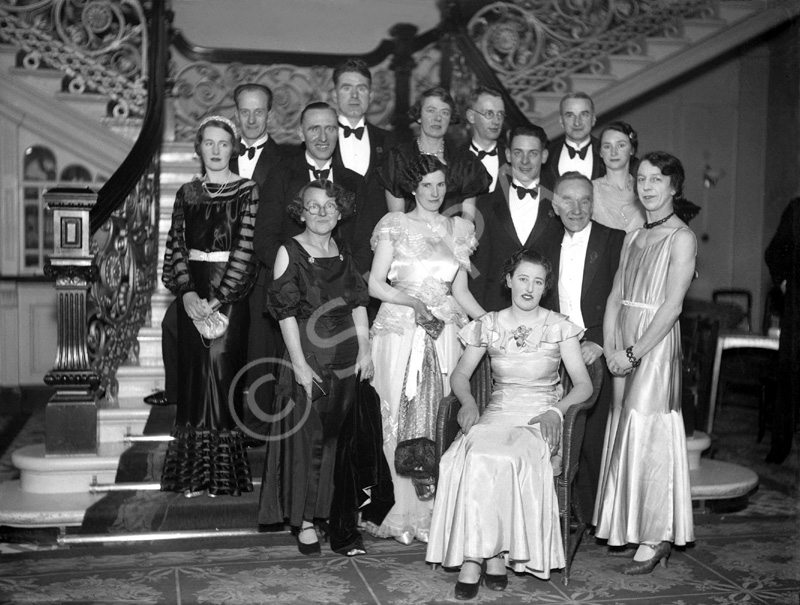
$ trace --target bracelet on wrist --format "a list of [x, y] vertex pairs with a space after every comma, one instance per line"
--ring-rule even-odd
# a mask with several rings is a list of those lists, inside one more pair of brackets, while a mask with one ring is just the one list
[[553, 411], [556, 412], [559, 416], [562, 423], [564, 419], [564, 415], [562, 411], [558, 408], [554, 406], [550, 408], [550, 411]]
[[633, 346], [629, 346], [625, 351], [627, 357], [630, 363], [632, 368], [637, 368], [641, 363], [641, 359], [637, 358], [633, 353]]

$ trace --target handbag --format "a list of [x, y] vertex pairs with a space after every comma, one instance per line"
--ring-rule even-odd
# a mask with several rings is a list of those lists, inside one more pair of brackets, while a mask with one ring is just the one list
[[425, 330], [426, 334], [436, 341], [443, 331], [445, 325], [444, 321], [436, 317], [433, 317], [429, 320], [417, 319], [416, 323]]
[[202, 337], [211, 340], [218, 338], [224, 334], [228, 327], [229, 321], [227, 316], [216, 310], [210, 314], [205, 318], [201, 320], [193, 320], [194, 325]]

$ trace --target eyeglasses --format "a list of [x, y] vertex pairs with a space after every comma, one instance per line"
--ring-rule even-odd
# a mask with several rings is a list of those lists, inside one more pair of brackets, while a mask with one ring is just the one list
[[310, 214], [315, 215], [319, 215], [323, 209], [325, 214], [332, 214], [338, 210], [337, 204], [333, 202], [329, 202], [322, 206], [318, 205], [320, 204], [313, 203], [303, 208]]
[[479, 111], [475, 109], [471, 110], [481, 115], [490, 121], [493, 121], [496, 117], [503, 121], [506, 116], [506, 112], [502, 111], [498, 111], [496, 112], [492, 110], [488, 110], [484, 112]]

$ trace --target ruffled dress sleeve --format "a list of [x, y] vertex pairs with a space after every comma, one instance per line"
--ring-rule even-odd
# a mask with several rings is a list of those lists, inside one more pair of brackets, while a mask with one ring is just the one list
[[453, 233], [454, 241], [454, 256], [461, 267], [468, 271], [470, 268], [470, 256], [476, 251], [478, 244], [478, 240], [475, 233], [475, 227], [471, 222], [459, 217], [453, 217], [454, 223]]
[[300, 258], [295, 252], [295, 246], [289, 242], [284, 243], [289, 257], [289, 263], [285, 271], [280, 277], [273, 279], [267, 291], [265, 307], [268, 312], [278, 321], [291, 317], [295, 317], [301, 314], [302, 306], [302, 294], [300, 286], [299, 267]]
[[185, 208], [188, 196], [196, 195], [194, 182], [182, 185], [176, 194], [172, 217], [172, 221], [166, 244], [162, 277], [162, 281], [166, 288], [171, 291], [174, 295], [179, 296], [196, 289], [188, 266], [188, 248], [186, 243], [185, 222]]
[[459, 340], [466, 346], [471, 346], [487, 348], [490, 342], [493, 322], [496, 313], [492, 312], [470, 322], [459, 331], [458, 336]]
[[399, 241], [407, 230], [407, 218], [403, 212], [390, 212], [383, 216], [383, 217], [376, 226], [370, 239], [370, 245], [373, 253], [377, 247], [379, 241], [388, 240], [395, 242]]
[[215, 294], [221, 303], [231, 303], [236, 302], [249, 294], [255, 283], [257, 268], [257, 260], [254, 254], [253, 242], [255, 223], [258, 206], [258, 186], [251, 180], [241, 182], [238, 190], [237, 199], [230, 203], [237, 204], [238, 229], [234, 236], [227, 265]]
[[491, 177], [476, 155], [467, 150], [467, 148], [453, 154], [452, 159], [448, 157], [448, 193], [455, 193], [462, 199], [473, 197], [487, 192], [491, 183]]
[[382, 187], [394, 196], [401, 199], [406, 197], [406, 193], [401, 189], [400, 184], [401, 176], [405, 168], [418, 153], [415, 154], [416, 147], [407, 143], [403, 145], [389, 149], [384, 155], [381, 164], [380, 168], [377, 173], [378, 179]]
[[556, 344], [573, 337], [578, 337], [579, 339], [583, 336], [584, 330], [569, 320], [565, 315], [551, 311], [555, 317], [549, 324], [542, 339], [543, 342]]

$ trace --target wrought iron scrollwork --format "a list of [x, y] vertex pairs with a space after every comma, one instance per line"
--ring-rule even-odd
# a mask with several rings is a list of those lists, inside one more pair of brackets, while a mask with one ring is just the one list
[[143, 116], [146, 108], [147, 94], [147, 65], [145, 60], [148, 38], [145, 15], [141, 2], [134, 0], [36, 0], [26, 3], [3, 2], [0, 6], [0, 41], [23, 48], [22, 65], [29, 69], [49, 68], [61, 70], [68, 75], [67, 90], [74, 94], [101, 94], [109, 96], [114, 102], [110, 115], [120, 118]]
[[674, 37], [680, 35], [683, 18], [713, 16], [714, 10], [711, 0], [510, 0], [493, 2], [477, 10], [466, 25], [466, 30], [486, 61], [521, 107], [525, 107], [532, 91], [566, 92], [569, 88], [568, 76], [579, 72], [597, 74], [606, 73], [608, 56], [614, 54], [642, 54], [646, 36]]
[[116, 211], [92, 239], [91, 248], [98, 271], [98, 277], [89, 291], [88, 310], [88, 346], [91, 363], [101, 379], [99, 396], [104, 396], [112, 406], [117, 400], [118, 388], [116, 369], [127, 360], [134, 362], [138, 359], [138, 334], [149, 312], [151, 295], [156, 285], [158, 259], [159, 191], [158, 177], [159, 173], [158, 157], [155, 156], [147, 172], [128, 196], [123, 207]]
[[[238, 63], [220, 64], [199, 61], [172, 65], [174, 85], [172, 91], [176, 121], [176, 139], [186, 141], [193, 140], [199, 122], [207, 115], [220, 114], [234, 117], [235, 105], [232, 94], [237, 85], [247, 82], [261, 83], [269, 87], [273, 93], [273, 108], [268, 125], [268, 132], [278, 143], [298, 143], [299, 114], [306, 104], [316, 101], [324, 101], [336, 106], [333, 92], [332, 69], [325, 67], [300, 67], [286, 64], [266, 66], [262, 65], [246, 65]], [[390, 122], [394, 107], [394, 74], [388, 67], [389, 60], [385, 61], [372, 69], [373, 84], [372, 88], [373, 98], [368, 117], [371, 123], [386, 127]]]

